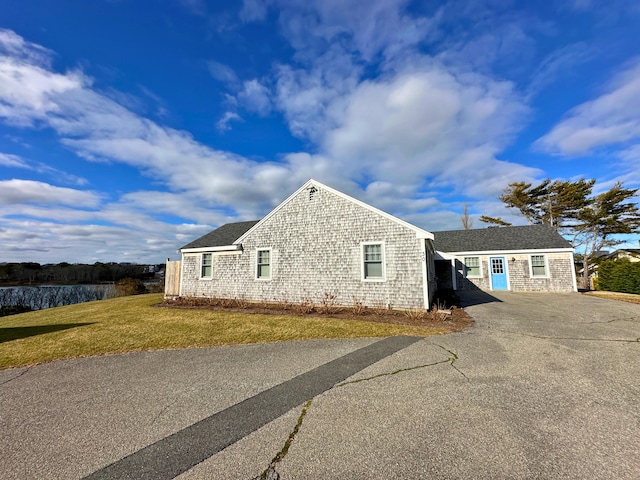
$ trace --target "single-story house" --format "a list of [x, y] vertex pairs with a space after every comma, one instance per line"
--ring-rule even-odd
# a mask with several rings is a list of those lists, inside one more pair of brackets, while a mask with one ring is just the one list
[[430, 308], [437, 288], [465, 288], [529, 290], [571, 291], [576, 289], [572, 250], [567, 242], [553, 230], [538, 226], [493, 228], [455, 232], [432, 233], [404, 221], [314, 180], [309, 180], [261, 220], [226, 224], [182, 247], [182, 260], [175, 270], [179, 272], [178, 295], [185, 297], [211, 297], [245, 299], [255, 301], [304, 302], [413, 308]]
[[458, 290], [478, 289], [483, 290], [539, 291], [554, 292], [577, 291], [576, 277], [574, 265], [573, 249], [570, 243], [549, 226], [543, 225], [529, 225], [525, 226], [491, 227], [482, 229], [460, 230], [435, 232], [434, 245], [437, 252], [435, 262], [439, 288]]
[[309, 180], [265, 217], [258, 221], [227, 224], [182, 247], [180, 296], [234, 298], [261, 301], [329, 303], [343, 305], [389, 306], [403, 308], [429, 308], [436, 290], [434, 265], [433, 234], [313, 180]]

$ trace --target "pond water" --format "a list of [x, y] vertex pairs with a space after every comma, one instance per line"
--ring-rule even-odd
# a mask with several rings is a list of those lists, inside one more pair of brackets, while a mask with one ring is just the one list
[[28, 307], [35, 310], [105, 299], [113, 294], [113, 285], [41, 285], [37, 286], [26, 286], [0, 287], [0, 308], [7, 307]]

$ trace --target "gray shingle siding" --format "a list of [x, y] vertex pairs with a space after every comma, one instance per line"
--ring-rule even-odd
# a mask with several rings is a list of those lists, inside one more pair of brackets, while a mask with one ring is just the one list
[[456, 257], [456, 281], [458, 290], [471, 290], [476, 289], [491, 290], [491, 285], [489, 267], [489, 257], [500, 256], [505, 257], [505, 265], [508, 278], [509, 289], [513, 291], [565, 292], [574, 291], [573, 264], [573, 256], [571, 252], [550, 252], [545, 254], [548, 271], [546, 277], [532, 277], [530, 269], [530, 254], [524, 253], [510, 254], [506, 253], [493, 255], [473, 255], [480, 256], [482, 278], [464, 278], [464, 256]]
[[[449, 254], [455, 264], [456, 289], [461, 290], [478, 289], [491, 291], [491, 276], [489, 270], [489, 257], [504, 257], [508, 282], [508, 288], [513, 291], [533, 291], [566, 292], [575, 291], [573, 255], [571, 244], [554, 230], [546, 225], [529, 225], [531, 226], [499, 227], [481, 229], [434, 232], [434, 243], [437, 251]], [[468, 256], [477, 256], [480, 260], [482, 274], [480, 278], [465, 277], [464, 260]], [[544, 255], [546, 260], [547, 274], [543, 277], [532, 276], [530, 267], [531, 255]]]
[[[337, 304], [352, 305], [357, 301], [372, 306], [390, 305], [401, 308], [424, 307], [423, 274], [425, 259], [421, 256], [425, 240], [416, 238], [416, 231], [323, 188], [319, 188], [311, 199], [308, 191], [303, 190], [268, 216], [242, 239], [242, 252], [222, 252], [213, 254], [213, 279], [199, 279], [201, 253], [183, 253], [182, 296], [228, 297], [260, 301], [322, 302], [326, 295], [334, 296]], [[384, 242], [386, 279], [382, 282], [362, 281], [362, 242]], [[271, 248], [271, 280], [256, 279], [256, 249]], [[188, 248], [201, 248], [206, 240], [189, 243]]]

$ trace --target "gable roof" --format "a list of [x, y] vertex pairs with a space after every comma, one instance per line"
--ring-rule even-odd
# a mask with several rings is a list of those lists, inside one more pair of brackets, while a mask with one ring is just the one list
[[314, 188], [321, 188], [335, 195], [360, 206], [407, 228], [416, 232], [416, 238], [433, 239], [433, 234], [383, 211], [323, 184], [315, 180], [311, 179], [306, 182], [285, 200], [270, 212], [233, 243], [240, 244], [244, 238], [252, 232], [260, 224], [264, 223], [297, 196], [301, 192], [307, 189]]
[[480, 229], [434, 232], [434, 246], [437, 251], [449, 252], [511, 251], [524, 250], [559, 249], [572, 249], [572, 245], [552, 228], [546, 225], [530, 225], [526, 226], [492, 227]]
[[215, 247], [222, 247], [231, 245], [246, 232], [259, 222], [259, 220], [254, 220], [252, 221], [238, 222], [225, 224], [180, 248], [180, 250]]

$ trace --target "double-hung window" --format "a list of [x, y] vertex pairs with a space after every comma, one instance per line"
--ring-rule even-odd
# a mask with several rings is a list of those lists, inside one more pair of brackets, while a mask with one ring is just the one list
[[480, 257], [475, 256], [473, 257], [464, 257], [464, 261], [465, 277], [481, 277], [480, 261]]
[[212, 278], [212, 253], [203, 253], [201, 257], [201, 278]]
[[256, 278], [264, 280], [271, 280], [271, 249], [257, 249], [257, 257]]
[[546, 260], [545, 255], [530, 255], [531, 277], [547, 277], [547, 271]]
[[363, 274], [363, 280], [384, 281], [385, 277], [384, 254], [384, 247], [383, 243], [364, 243], [362, 246]]

